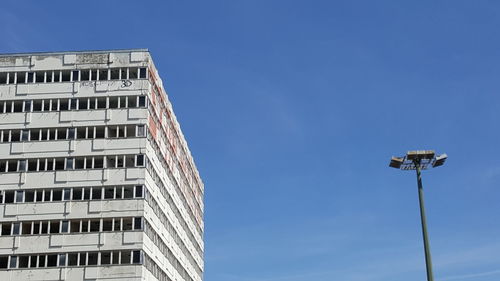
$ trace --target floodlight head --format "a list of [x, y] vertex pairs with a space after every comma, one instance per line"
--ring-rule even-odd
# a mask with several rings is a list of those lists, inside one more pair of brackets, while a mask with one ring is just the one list
[[391, 159], [389, 166], [397, 169], [400, 169], [402, 164], [403, 164], [404, 160], [404, 157], [394, 157], [394, 155]]
[[415, 160], [421, 160], [425, 159], [428, 160], [433, 159], [435, 155], [435, 152], [432, 150], [418, 150], [416, 151], [408, 151], [406, 157], [407, 159], [412, 161]]
[[437, 156], [432, 164], [433, 168], [438, 167], [443, 165], [447, 158], [447, 154], [442, 154], [438, 156]]

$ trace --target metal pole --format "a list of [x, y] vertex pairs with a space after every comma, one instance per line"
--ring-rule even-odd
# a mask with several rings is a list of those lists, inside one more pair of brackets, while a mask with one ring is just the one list
[[433, 277], [432, 268], [432, 264], [430, 250], [429, 241], [427, 232], [427, 228], [425, 212], [424, 204], [423, 191], [421, 176], [420, 160], [415, 160], [414, 163], [416, 168], [418, 187], [419, 200], [421, 220], [422, 230], [424, 243], [425, 257], [426, 262], [427, 280], [430, 281], [434, 281]]

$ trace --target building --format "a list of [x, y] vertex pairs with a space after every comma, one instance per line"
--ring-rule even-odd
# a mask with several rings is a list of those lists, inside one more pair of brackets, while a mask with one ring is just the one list
[[203, 253], [203, 199], [204, 187], [148, 49], [12, 54], [0, 55], [0, 280], [175, 280], [202, 281], [204, 268]]

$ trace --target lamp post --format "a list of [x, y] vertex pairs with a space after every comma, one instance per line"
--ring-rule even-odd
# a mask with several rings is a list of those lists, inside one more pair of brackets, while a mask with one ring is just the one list
[[389, 166], [397, 169], [406, 170], [416, 170], [418, 190], [420, 211], [424, 248], [426, 264], [427, 281], [433, 281], [432, 265], [429, 242], [427, 230], [427, 226], [425, 213], [422, 182], [421, 177], [421, 170], [426, 170], [430, 165], [434, 168], [443, 165], [447, 157], [446, 153], [438, 156], [437, 157], [433, 150], [421, 150], [419, 151], [409, 151], [404, 157], [392, 157]]

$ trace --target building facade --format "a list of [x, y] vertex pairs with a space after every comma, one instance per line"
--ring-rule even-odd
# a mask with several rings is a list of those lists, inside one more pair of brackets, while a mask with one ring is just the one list
[[202, 281], [204, 268], [203, 253], [203, 199], [204, 187], [149, 52], [144, 49], [128, 50], [18, 54], [0, 55], [0, 280], [143, 280]]

